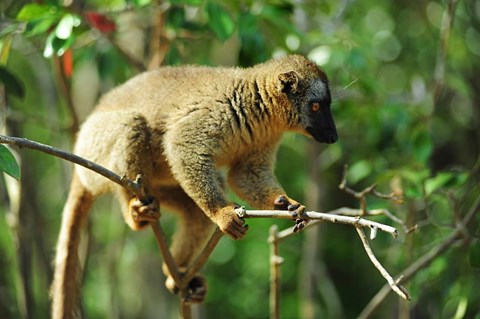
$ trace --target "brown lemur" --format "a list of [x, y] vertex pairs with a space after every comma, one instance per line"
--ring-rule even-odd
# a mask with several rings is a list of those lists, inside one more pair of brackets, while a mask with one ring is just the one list
[[[143, 175], [143, 183], [147, 191], [156, 200], [144, 204], [124, 189], [105, 178], [82, 167], [75, 167], [70, 191], [64, 208], [61, 228], [57, 246], [54, 280], [52, 286], [53, 318], [72, 318], [80, 316], [78, 305], [81, 271], [78, 259], [78, 251], [81, 229], [85, 226], [91, 204], [101, 194], [112, 192], [118, 196], [125, 221], [134, 230], [142, 229], [152, 220], [159, 216], [157, 203], [180, 214], [179, 225], [172, 242], [172, 253], [180, 269], [186, 269], [206, 242], [216, 225], [234, 240], [244, 237], [247, 231], [243, 221], [235, 212], [236, 205], [227, 200], [220, 168], [226, 167], [228, 185], [244, 200], [257, 209], [281, 209], [291, 211], [293, 217], [301, 215], [306, 208], [287, 196], [273, 173], [276, 152], [283, 132], [294, 131], [310, 136], [319, 142], [334, 143], [337, 139], [337, 132], [330, 110], [331, 97], [327, 77], [317, 65], [303, 56], [291, 55], [248, 68], [201, 67], [197, 66], [163, 67], [138, 75], [105, 95], [83, 125], [78, 135], [74, 152], [115, 172], [134, 180], [138, 173]], [[192, 300], [201, 302], [206, 292], [206, 286], [200, 276], [192, 280]], [[165, 267], [168, 288], [174, 290], [174, 285]]]

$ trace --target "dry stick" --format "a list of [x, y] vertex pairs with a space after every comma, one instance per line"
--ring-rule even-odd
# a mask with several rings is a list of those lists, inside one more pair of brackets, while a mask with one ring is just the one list
[[405, 300], [410, 300], [410, 297], [407, 291], [402, 287], [397, 285], [397, 284], [390, 274], [386, 270], [380, 263], [375, 256], [368, 242], [368, 240], [362, 228], [360, 227], [355, 227], [364, 247], [367, 254], [373, 264], [380, 272], [384, 278], [385, 278], [392, 289], [394, 291]]
[[66, 101], [67, 108], [69, 115], [70, 113], [71, 122], [69, 126], [69, 131], [73, 139], [74, 134], [78, 131], [80, 125], [80, 121], [74, 105], [73, 98], [69, 87], [68, 80], [65, 74], [63, 64], [58, 56], [54, 55], [53, 60], [55, 67], [57, 75], [59, 87]]
[[[414, 262], [403, 271], [401, 273], [396, 282], [399, 284], [408, 282], [416, 273], [426, 267], [437, 257], [443, 253], [453, 244], [464, 235], [464, 228], [472, 221], [474, 216], [480, 211], [480, 196], [479, 196], [465, 216], [462, 221], [452, 233], [440, 244], [436, 246]], [[388, 285], [384, 285], [371, 300], [358, 317], [358, 319], [365, 319], [370, 317], [372, 313], [376, 310], [389, 294], [391, 290]]]
[[[339, 223], [363, 227], [376, 228], [385, 232], [390, 233], [393, 237], [397, 237], [398, 233], [394, 227], [376, 222], [357, 217], [346, 216], [338, 215], [316, 212], [305, 212], [306, 219], [311, 220], [317, 220], [329, 222], [334, 223]], [[244, 210], [240, 212], [239, 216], [243, 218], [277, 218], [292, 219], [291, 213], [287, 211], [269, 210]]]
[[217, 226], [210, 239], [200, 254], [188, 269], [182, 277], [179, 283], [179, 288], [181, 289], [186, 287], [190, 281], [198, 272], [208, 260], [209, 257], [213, 251], [219, 241], [223, 235], [223, 233]]
[[217, 226], [210, 239], [200, 254], [184, 274], [179, 277], [179, 280], [174, 279], [175, 282], [180, 291], [181, 313], [182, 319], [188, 319], [192, 318], [191, 304], [188, 301], [186, 297], [188, 294], [188, 284], [203, 266], [207, 261], [217, 244], [223, 235], [223, 233]]
[[93, 162], [68, 152], [43, 144], [22, 138], [0, 135], [0, 144], [4, 144], [15, 145], [21, 148], [23, 147], [40, 151], [69, 161], [94, 171], [99, 174], [124, 187], [135, 194], [141, 194], [141, 189], [140, 185], [124, 176], [122, 177], [103, 167]]
[[270, 319], [280, 319], [280, 266], [283, 262], [283, 258], [279, 254], [279, 233], [277, 225], [272, 225], [269, 232], [269, 236], [268, 241], [270, 245]]

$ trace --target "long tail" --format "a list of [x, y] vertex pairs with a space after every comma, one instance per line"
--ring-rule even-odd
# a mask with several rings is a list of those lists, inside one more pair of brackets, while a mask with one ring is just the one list
[[93, 201], [93, 197], [84, 187], [80, 182], [78, 176], [74, 173], [67, 201], [64, 207], [61, 227], [56, 250], [54, 277], [51, 289], [52, 305], [52, 319], [67, 319], [80, 318], [81, 316], [79, 305], [79, 295], [81, 283], [81, 268], [78, 255], [78, 251], [80, 240], [80, 236], [88, 218], [89, 211]]

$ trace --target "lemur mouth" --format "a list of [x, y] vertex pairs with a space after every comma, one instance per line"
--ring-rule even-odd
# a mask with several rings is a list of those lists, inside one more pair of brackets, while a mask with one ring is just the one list
[[311, 127], [307, 127], [306, 129], [309, 134], [317, 141], [321, 143], [331, 144], [335, 143], [338, 139], [338, 135], [336, 131], [326, 130], [315, 130], [315, 129]]

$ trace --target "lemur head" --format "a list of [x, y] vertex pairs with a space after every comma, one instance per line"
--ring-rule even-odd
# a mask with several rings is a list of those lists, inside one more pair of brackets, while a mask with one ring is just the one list
[[331, 96], [327, 77], [323, 71], [313, 62], [301, 56], [294, 55], [289, 57], [285, 67], [290, 70], [280, 73], [278, 76], [281, 92], [286, 95], [291, 105], [293, 128], [307, 135], [309, 135], [319, 142], [326, 143], [333, 143], [337, 141], [338, 137], [335, 124], [330, 110]]

